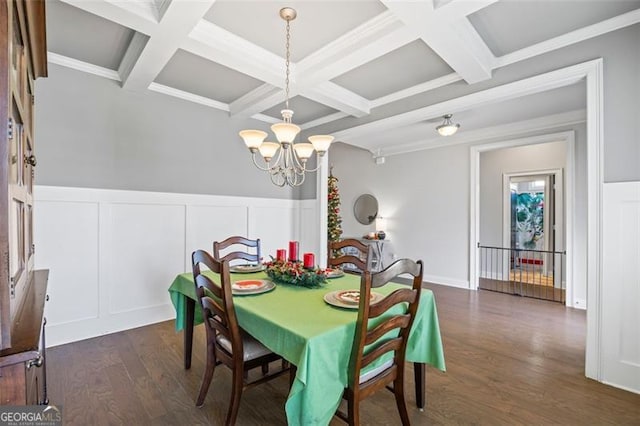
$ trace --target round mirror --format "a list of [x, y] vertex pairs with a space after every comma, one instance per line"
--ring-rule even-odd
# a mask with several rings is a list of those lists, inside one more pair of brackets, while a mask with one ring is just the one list
[[373, 223], [378, 213], [378, 204], [377, 200], [373, 195], [367, 194], [363, 194], [358, 197], [355, 202], [354, 207], [354, 214], [358, 222], [362, 224], [368, 225]]

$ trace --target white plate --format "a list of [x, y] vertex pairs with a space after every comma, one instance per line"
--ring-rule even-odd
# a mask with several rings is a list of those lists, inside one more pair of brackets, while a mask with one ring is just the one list
[[240, 280], [235, 282], [231, 284], [233, 295], [246, 295], [259, 294], [273, 290], [276, 284], [271, 281], [267, 280]]
[[229, 271], [232, 273], [253, 273], [263, 271], [266, 267], [262, 264], [245, 264], [243, 265], [234, 265], [229, 267]]
[[328, 279], [338, 278], [344, 276], [344, 271], [343, 271], [340, 269], [334, 269], [328, 268], [324, 271], [326, 271], [326, 275]]
[[[338, 307], [357, 310], [359, 307], [359, 290], [337, 290], [324, 294], [324, 301], [329, 304]], [[376, 303], [384, 298], [384, 295], [372, 291], [371, 296], [371, 304]]]

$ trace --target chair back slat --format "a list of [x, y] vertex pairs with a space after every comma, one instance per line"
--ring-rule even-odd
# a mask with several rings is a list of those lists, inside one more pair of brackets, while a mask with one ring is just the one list
[[[375, 273], [364, 271], [361, 278], [360, 297], [354, 344], [352, 350], [350, 362], [349, 388], [360, 388], [359, 379], [362, 369], [389, 352], [394, 352], [394, 364], [396, 368], [392, 374], [388, 373], [389, 368], [366, 382], [366, 386], [376, 386], [375, 381], [394, 381], [397, 375], [403, 374], [406, 349], [409, 333], [417, 311], [421, 290], [423, 270], [422, 261], [415, 262], [409, 259], [400, 259], [382, 271]], [[376, 303], [371, 304], [371, 294], [372, 288], [380, 288], [403, 274], [410, 274], [413, 278], [413, 286], [396, 290]], [[369, 320], [374, 320], [370, 328]], [[395, 336], [393, 330], [398, 330]]]
[[422, 278], [422, 265], [421, 261], [415, 262], [410, 259], [399, 259], [387, 268], [371, 276], [371, 287], [376, 288], [386, 284], [402, 274], [411, 274], [414, 278], [420, 275], [420, 281]]
[[408, 289], [399, 289], [384, 298], [384, 299], [377, 303], [370, 305], [369, 318], [375, 318], [383, 314], [391, 308], [396, 305], [402, 303], [411, 303], [415, 300], [416, 292], [412, 289], [406, 288]]
[[372, 344], [377, 341], [381, 337], [395, 329], [400, 328], [404, 328], [408, 326], [411, 317], [407, 314], [404, 315], [397, 315], [382, 323], [377, 326], [369, 331], [366, 336], [365, 341], [365, 345], [368, 346]]
[[[346, 239], [329, 243], [327, 265], [329, 267], [338, 267], [348, 263], [355, 265], [359, 271], [364, 271], [368, 269], [369, 260], [371, 247], [370, 246], [355, 239]], [[359, 256], [349, 255], [345, 255], [336, 257], [332, 256], [334, 252], [343, 250], [343, 249], [348, 247], [352, 247], [358, 250]]]
[[[233, 353], [243, 354], [243, 346], [239, 327], [234, 308], [229, 271], [229, 262], [216, 259], [204, 250], [196, 250], [192, 255], [192, 263], [195, 286], [203, 311], [203, 318], [206, 325], [207, 335], [215, 339], [216, 333], [223, 334], [231, 343]], [[212, 272], [218, 274], [219, 284], [215, 283], [212, 277], [202, 273], [200, 265], [204, 265]]]
[[372, 350], [362, 357], [362, 368], [367, 366], [385, 354], [392, 351], [398, 351], [402, 348], [403, 341], [402, 337], [397, 337], [386, 341]]
[[[233, 236], [221, 241], [214, 241], [213, 246], [213, 257], [222, 261], [230, 261], [240, 259], [251, 262], [260, 263], [261, 259], [261, 248], [260, 239], [253, 240], [240, 236]], [[254, 253], [250, 253], [246, 251], [240, 251], [236, 250], [223, 255], [222, 256], [221, 251], [226, 250], [231, 247], [237, 245], [246, 247], [244, 249], [252, 248], [256, 249]]]

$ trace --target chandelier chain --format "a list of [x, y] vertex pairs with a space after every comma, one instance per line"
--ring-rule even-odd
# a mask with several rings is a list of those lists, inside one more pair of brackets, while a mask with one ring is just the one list
[[285, 90], [285, 101], [286, 109], [289, 110], [289, 86], [290, 78], [289, 80], [290, 70], [290, 21], [288, 18], [286, 21], [286, 59], [285, 63], [286, 67]]
[[[321, 135], [309, 136], [309, 141], [296, 143], [295, 140], [301, 129], [292, 122], [293, 112], [290, 108], [291, 56], [291, 27], [290, 22], [296, 18], [296, 11], [288, 6], [280, 10], [280, 17], [286, 21], [285, 68], [285, 109], [281, 110], [282, 122], [273, 124], [271, 128], [279, 142], [266, 142], [267, 133], [259, 130], [243, 130], [239, 133], [251, 153], [253, 163], [259, 170], [266, 171], [269, 175], [272, 183], [281, 187], [286, 185], [294, 187], [304, 184], [306, 172], [315, 172], [322, 166], [320, 159], [327, 151], [334, 138], [329, 135]], [[312, 169], [307, 167], [308, 161], [315, 150], [317, 157], [316, 167]], [[257, 161], [257, 157], [262, 157], [262, 164]]]

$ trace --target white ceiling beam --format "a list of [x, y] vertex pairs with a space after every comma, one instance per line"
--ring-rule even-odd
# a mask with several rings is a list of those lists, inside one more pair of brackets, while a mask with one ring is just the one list
[[327, 81], [308, 88], [301, 88], [300, 94], [305, 97], [356, 117], [362, 117], [370, 113], [370, 102], [369, 100], [350, 91], [332, 82]]
[[337, 39], [300, 61], [297, 65], [299, 76], [298, 84], [313, 84], [317, 82], [330, 80], [349, 71], [367, 63], [403, 46], [417, 39], [416, 35], [411, 31], [407, 30], [404, 26], [391, 12], [387, 11], [375, 17]]
[[470, 15], [498, 1], [499, 0], [475, 0], [471, 1], [467, 0], [452, 0], [447, 3], [435, 9], [435, 13], [445, 20], [449, 17], [451, 17], [456, 20]]
[[146, 89], [152, 82], [187, 38], [195, 26], [200, 22], [215, 0], [201, 0], [196, 2], [173, 1], [167, 6], [161, 21], [142, 48], [133, 62], [132, 58], [137, 52], [137, 45], [135, 50], [128, 50], [129, 55], [127, 59], [131, 65], [127, 64], [127, 72], [120, 75], [124, 88], [136, 90]]
[[[418, 37], [403, 26], [391, 12], [384, 12], [337, 39], [295, 64], [295, 84], [291, 88], [291, 97], [301, 93], [315, 101], [320, 102], [351, 115], [358, 117], [368, 114], [370, 109], [368, 100], [336, 85], [327, 85], [323, 87], [331, 91], [319, 90], [315, 87], [332, 79], [413, 41]], [[270, 92], [265, 97], [265, 89], [261, 87], [231, 103], [231, 115], [250, 115], [273, 107], [284, 100], [284, 94], [281, 90], [278, 95]], [[282, 87], [281, 83], [275, 86]]]
[[446, 9], [436, 14], [430, 0], [422, 0], [418, 2], [401, 2], [390, 0], [381, 0], [405, 25], [411, 29], [455, 71], [466, 81], [470, 84], [490, 79], [495, 58], [489, 49], [466, 18], [466, 15], [460, 16], [446, 13]]
[[475, 108], [545, 91], [567, 86], [579, 82], [584, 76], [584, 69], [588, 69], [592, 64], [594, 60], [509, 83], [431, 105], [371, 122], [333, 133], [337, 141], [342, 141], [346, 143], [371, 134], [439, 117], [445, 114]]
[[104, 0], [95, 0], [91, 1], [81, 0], [60, 0], [68, 4], [126, 27], [145, 34], [151, 34], [158, 24], [157, 14], [148, 8], [142, 8], [132, 2], [115, 2]]
[[284, 99], [284, 91], [269, 84], [264, 84], [230, 103], [230, 116], [250, 116], [266, 110], [279, 103], [282, 103]]
[[403, 143], [382, 146], [368, 147], [357, 145], [374, 153], [379, 153], [384, 156], [389, 156], [424, 150], [470, 143], [477, 143], [506, 138], [523, 134], [579, 124], [586, 122], [586, 109], [572, 111], [525, 120], [463, 132], [446, 138], [440, 136]]
[[451, 73], [444, 76], [407, 88], [376, 99], [371, 101], [371, 108], [376, 108], [412, 96], [457, 82], [463, 79], [458, 73]]
[[[189, 36], [184, 42], [181, 48], [187, 51], [277, 87], [284, 86], [285, 63], [283, 58], [236, 35], [220, 27], [202, 19], [195, 27]], [[292, 64], [292, 74], [295, 74], [295, 64]]]

